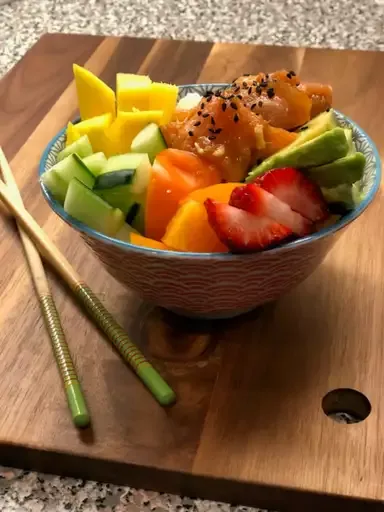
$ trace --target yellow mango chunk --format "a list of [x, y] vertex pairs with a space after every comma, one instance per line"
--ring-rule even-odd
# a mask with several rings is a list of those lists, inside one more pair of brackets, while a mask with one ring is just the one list
[[88, 70], [74, 63], [73, 67], [78, 99], [78, 104], [82, 121], [105, 114], [110, 114], [114, 119], [116, 110], [116, 101], [114, 91], [95, 75]]
[[76, 126], [69, 122], [67, 126], [66, 135], [66, 146], [70, 145], [80, 138], [81, 136], [76, 127]]
[[116, 77], [116, 87], [117, 105], [118, 111], [129, 112], [135, 108], [139, 110], [149, 110], [149, 100], [151, 81], [149, 76], [120, 73], [118, 73]]
[[108, 140], [108, 147], [104, 152], [109, 156], [126, 153], [130, 151], [132, 141], [137, 134], [146, 126], [151, 123], [159, 124], [160, 121], [163, 115], [163, 111], [149, 111], [123, 112], [119, 111], [117, 117], [106, 131], [105, 134]]
[[164, 83], [154, 82], [151, 85], [151, 90], [149, 100], [149, 110], [163, 110], [163, 115], [160, 124], [166, 124], [171, 121], [174, 112], [176, 108], [178, 93], [178, 86]]
[[94, 117], [76, 124], [76, 129], [80, 136], [84, 135], [88, 135], [90, 141], [94, 152], [103, 152], [106, 145], [106, 139], [105, 135], [106, 131], [111, 124], [112, 120], [112, 115], [109, 113], [100, 116]]

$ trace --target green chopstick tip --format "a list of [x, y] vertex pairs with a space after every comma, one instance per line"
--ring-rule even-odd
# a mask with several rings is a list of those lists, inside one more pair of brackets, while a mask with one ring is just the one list
[[138, 369], [138, 374], [141, 379], [152, 393], [158, 402], [162, 405], [169, 405], [173, 404], [176, 400], [176, 394], [155, 369], [151, 366], [143, 366]]
[[73, 417], [73, 421], [76, 427], [80, 428], [84, 428], [90, 425], [90, 417], [88, 413], [82, 413], [74, 416]]
[[71, 411], [73, 422], [76, 427], [82, 428], [87, 427], [90, 423], [90, 418], [85, 401], [79, 382], [75, 381], [70, 383], [66, 389], [67, 396], [69, 407]]

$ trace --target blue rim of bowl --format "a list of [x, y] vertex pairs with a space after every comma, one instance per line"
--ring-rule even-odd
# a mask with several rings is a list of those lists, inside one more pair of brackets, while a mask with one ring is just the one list
[[[55, 199], [51, 197], [47, 189], [40, 179], [41, 175], [45, 172], [46, 161], [51, 150], [56, 141], [65, 134], [66, 127], [53, 137], [46, 147], [40, 161], [39, 168], [39, 180], [43, 195], [45, 199], [56, 214], [60, 217], [68, 224], [84, 234], [101, 242], [139, 253], [152, 254], [162, 258], [199, 259], [235, 260], [240, 259], [251, 258], [266, 252], [273, 253], [292, 250], [300, 246], [319, 240], [339, 231], [361, 215], [364, 211], [374, 199], [379, 189], [381, 181], [381, 160], [376, 146], [368, 134], [358, 125], [347, 116], [336, 110], [334, 111], [340, 115], [350, 124], [365, 137], [372, 149], [375, 157], [376, 169], [374, 184], [367, 195], [356, 208], [345, 214], [339, 221], [332, 225], [307, 236], [288, 242], [273, 248], [258, 252], [247, 254], [182, 252], [177, 251], [154, 249], [135, 245], [131, 243], [113, 238], [96, 231], [67, 214], [61, 204]], [[228, 86], [228, 83], [213, 83], [209, 86], [218, 87]], [[185, 84], [179, 87], [192, 87], [198, 85], [208, 85], [206, 84]], [[79, 118], [76, 118], [73, 123], [78, 122]]]

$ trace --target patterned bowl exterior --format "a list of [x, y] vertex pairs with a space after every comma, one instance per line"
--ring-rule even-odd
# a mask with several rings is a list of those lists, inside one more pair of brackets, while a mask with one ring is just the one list
[[[95, 231], [68, 215], [41, 183], [43, 194], [53, 210], [70, 225], [79, 231], [85, 241], [93, 250], [107, 269], [118, 281], [133, 289], [145, 299], [155, 304], [187, 316], [211, 318], [222, 318], [235, 316], [277, 299], [309, 276], [322, 261], [344, 229], [366, 209], [375, 197], [381, 181], [381, 163], [376, 147], [366, 133], [348, 118], [337, 112], [336, 114], [341, 125], [351, 127], [357, 149], [366, 155], [366, 167], [361, 183], [363, 198], [360, 204], [337, 223], [314, 234], [266, 251], [245, 255], [187, 253], [155, 250], [138, 246], [111, 238]], [[55, 164], [58, 152], [64, 147], [65, 133], [64, 128], [48, 145], [42, 157], [39, 171], [40, 175]], [[203, 94], [208, 90], [215, 90], [227, 84], [192, 84], [179, 87], [180, 98], [191, 92]]]

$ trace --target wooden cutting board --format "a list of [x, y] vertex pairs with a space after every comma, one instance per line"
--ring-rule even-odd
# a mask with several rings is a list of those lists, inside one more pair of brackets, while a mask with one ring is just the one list
[[[172, 409], [163, 409], [156, 403], [79, 308], [61, 282], [50, 272], [52, 287], [92, 414], [93, 428], [79, 433], [72, 425], [47, 336], [13, 221], [5, 214], [1, 215], [0, 269], [0, 463], [51, 472], [283, 510], [334, 510], [381, 509], [384, 498], [384, 317], [383, 313], [384, 201], [381, 192], [367, 212], [347, 230], [320, 268], [303, 284], [276, 303], [233, 321], [203, 322], [182, 320], [145, 304], [108, 275], [76, 233], [52, 213], [42, 197], [37, 180], [37, 166], [45, 145], [77, 112], [71, 64], [75, 62], [87, 67], [113, 86], [116, 72], [145, 73], [157, 80], [185, 83], [231, 80], [242, 73], [274, 70], [283, 67], [297, 71], [303, 80], [328, 82], [334, 86], [334, 105], [361, 125], [383, 151], [384, 145], [384, 105], [381, 100], [384, 53], [343, 51], [86, 36], [45, 35], [0, 83], [0, 142], [11, 162], [28, 209], [177, 391], [179, 401]], [[323, 413], [347, 413], [348, 420], [367, 418], [355, 424], [341, 424]], [[336, 402], [323, 397], [335, 390]], [[346, 387], [362, 394], [345, 392]]]

